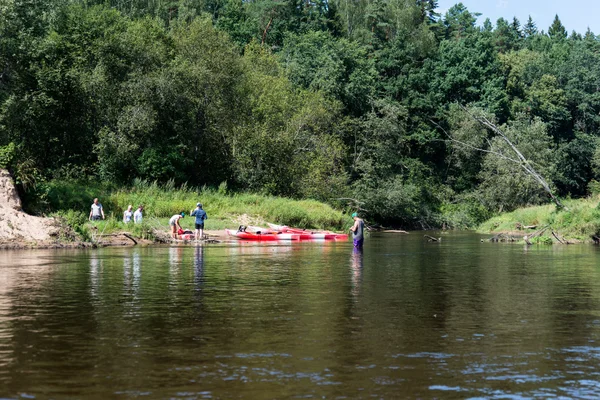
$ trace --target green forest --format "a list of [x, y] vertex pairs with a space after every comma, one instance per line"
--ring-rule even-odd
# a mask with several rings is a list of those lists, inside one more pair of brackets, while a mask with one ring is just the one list
[[0, 0], [0, 166], [10, 169], [21, 190], [42, 198], [52, 182], [97, 182], [130, 187], [140, 181], [192, 187], [227, 187], [230, 191], [323, 201], [339, 208], [353, 206], [374, 222], [416, 228], [472, 226], [500, 212], [550, 201], [546, 190], [506, 153], [506, 142], [476, 120], [481, 117], [500, 128], [560, 198], [580, 198], [597, 191], [600, 172], [600, 40], [592, 31], [568, 33], [557, 15], [550, 27], [538, 27], [533, 19], [476, 22], [479, 14], [459, 3], [439, 16], [436, 0], [171, 0]]

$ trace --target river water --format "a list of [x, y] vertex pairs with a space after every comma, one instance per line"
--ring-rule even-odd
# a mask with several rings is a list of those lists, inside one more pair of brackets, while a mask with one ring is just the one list
[[600, 248], [589, 245], [552, 246], [482, 243], [480, 236], [469, 233], [431, 234], [442, 237], [441, 243], [429, 243], [418, 233], [367, 237], [363, 253], [354, 252], [350, 243], [228, 244], [193, 247], [112, 248], [91, 250], [0, 251], [0, 398], [178, 398], [182, 399], [225, 398], [269, 399], [310, 398], [592, 398], [600, 398]]

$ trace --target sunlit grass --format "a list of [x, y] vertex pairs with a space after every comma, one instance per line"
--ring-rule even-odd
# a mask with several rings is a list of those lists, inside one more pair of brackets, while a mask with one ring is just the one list
[[510, 232], [517, 231], [519, 226], [536, 226], [540, 229], [548, 225], [565, 237], [580, 240], [589, 241], [592, 235], [600, 234], [600, 198], [595, 196], [590, 198], [564, 201], [565, 209], [559, 210], [553, 205], [534, 206], [520, 209], [494, 217], [480, 225], [478, 230], [482, 232]]

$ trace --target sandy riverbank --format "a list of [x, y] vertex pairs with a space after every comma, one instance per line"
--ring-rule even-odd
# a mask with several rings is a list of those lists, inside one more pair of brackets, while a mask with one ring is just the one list
[[[112, 246], [128, 246], [176, 243], [180, 244], [191, 243], [190, 241], [171, 241], [169, 232], [167, 230], [155, 232], [157, 240], [150, 240], [137, 238], [127, 231], [95, 236], [91, 242], [87, 242], [65, 239], [68, 235], [61, 234], [61, 229], [65, 230], [55, 219], [32, 216], [22, 211], [22, 204], [10, 173], [4, 169], [0, 169], [0, 249], [64, 248], [86, 248]], [[200, 243], [214, 243], [229, 240], [224, 230], [204, 230], [209, 239]]]
[[59, 228], [53, 218], [45, 218], [28, 215], [22, 211], [22, 205], [11, 176], [8, 171], [4, 169], [0, 169], [0, 248], [8, 248], [31, 247], [45, 246], [54, 242], [59, 233]]

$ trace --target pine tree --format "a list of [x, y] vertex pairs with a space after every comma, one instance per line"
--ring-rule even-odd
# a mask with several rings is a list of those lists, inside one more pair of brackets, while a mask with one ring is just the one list
[[440, 15], [434, 11], [438, 8], [438, 0], [416, 0], [417, 6], [421, 9], [424, 20], [428, 21], [429, 23], [434, 24], [439, 20]]
[[483, 31], [486, 32], [492, 32], [493, 30], [493, 26], [489, 18], [486, 18], [486, 19], [483, 24]]
[[496, 28], [494, 31], [494, 44], [496, 49], [499, 53], [503, 53], [517, 48], [520, 38], [520, 34], [519, 30], [515, 31], [514, 24], [509, 24], [508, 21], [503, 18], [499, 18], [496, 23]]
[[521, 30], [521, 25], [519, 20], [515, 17], [513, 17], [513, 20], [511, 25], [511, 29], [513, 33], [513, 35], [517, 38], [522, 38], [523, 36], [523, 34]]
[[582, 40], [582, 35], [577, 32], [573, 30], [570, 36], [569, 37], [570, 40]]
[[536, 35], [538, 31], [535, 23], [529, 15], [528, 20], [523, 29], [523, 33], [525, 37], [528, 37]]
[[562, 24], [558, 16], [559, 15], [555, 15], [555, 18], [552, 24], [549, 28], [548, 30], [548, 34], [551, 38], [559, 40], [566, 39], [568, 34], [565, 28]]
[[588, 27], [586, 32], [584, 36], [584, 39], [589, 40], [596, 40], [596, 35], [592, 32], [590, 28]]
[[474, 31], [477, 17], [481, 15], [480, 13], [471, 13], [462, 3], [458, 3], [450, 8], [445, 15], [443, 19], [443, 23], [446, 29], [446, 38], [461, 38]]

